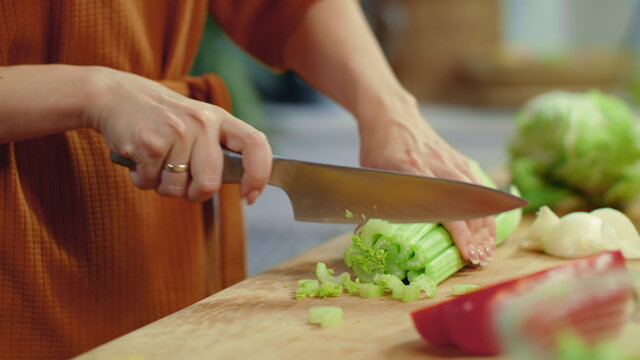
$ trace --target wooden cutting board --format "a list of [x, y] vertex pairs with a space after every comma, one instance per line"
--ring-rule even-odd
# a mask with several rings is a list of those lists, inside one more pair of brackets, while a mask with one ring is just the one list
[[[562, 263], [564, 260], [519, 249], [517, 245], [529, 227], [531, 220], [525, 219], [516, 233], [499, 248], [495, 258], [489, 267], [464, 269], [441, 285], [435, 298], [406, 303], [388, 297], [369, 299], [344, 295], [336, 298], [295, 300], [294, 293], [298, 279], [314, 278], [315, 263], [322, 261], [338, 273], [347, 270], [342, 260], [342, 252], [350, 242], [349, 235], [340, 236], [265, 272], [241, 282], [193, 305], [84, 354], [77, 359], [254, 359], [434, 359], [471, 358], [458, 351], [433, 348], [421, 339], [415, 330], [409, 315], [410, 311], [450, 298], [451, 286], [458, 283], [485, 286], [507, 279], [527, 274]], [[344, 312], [344, 323], [339, 327], [323, 328], [307, 323], [307, 310], [313, 306], [341, 306]], [[634, 323], [627, 326], [619, 341], [622, 348], [640, 351], [640, 324]], [[628, 261], [628, 267], [635, 271], [640, 271], [640, 261]]]

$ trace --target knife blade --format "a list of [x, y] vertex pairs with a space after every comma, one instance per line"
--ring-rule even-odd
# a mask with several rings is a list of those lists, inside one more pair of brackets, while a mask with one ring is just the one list
[[[453, 180], [421, 176], [391, 171], [331, 165], [290, 159], [274, 156], [269, 184], [280, 188], [285, 192], [291, 203], [295, 220], [299, 221], [354, 224], [362, 223], [365, 219], [378, 218], [399, 223], [438, 222], [467, 219], [487, 216], [528, 205], [527, 201], [502, 191], [474, 184]], [[243, 174], [242, 155], [223, 149], [224, 159], [222, 183], [240, 183]], [[136, 165], [132, 160], [111, 152], [111, 158], [113, 162], [134, 170]]]

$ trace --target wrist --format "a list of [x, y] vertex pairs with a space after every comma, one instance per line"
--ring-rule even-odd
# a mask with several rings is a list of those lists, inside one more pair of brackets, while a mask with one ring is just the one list
[[79, 72], [77, 81], [78, 87], [81, 93], [78, 99], [76, 116], [79, 128], [90, 128], [100, 132], [99, 125], [95, 120], [99, 117], [95, 116], [100, 112], [101, 105], [108, 94], [110, 85], [114, 76], [114, 70], [106, 67], [96, 66], [83, 66]]
[[388, 91], [365, 97], [358, 101], [358, 105], [353, 114], [356, 118], [361, 129], [373, 126], [379, 126], [389, 122], [404, 122], [415, 119], [421, 118], [418, 100], [403, 88], [393, 91]]

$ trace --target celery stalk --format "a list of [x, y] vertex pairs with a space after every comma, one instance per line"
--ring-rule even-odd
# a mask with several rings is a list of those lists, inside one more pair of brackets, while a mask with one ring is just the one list
[[409, 270], [417, 270], [423, 268], [425, 264], [433, 260], [441, 253], [453, 244], [450, 234], [443, 227], [439, 226], [434, 228], [425, 235], [423, 239], [414, 245], [414, 256], [401, 264], [402, 268]]
[[432, 261], [425, 265], [425, 273], [434, 281], [439, 284], [456, 272], [465, 266], [465, 263], [456, 247], [452, 245]]
[[[345, 264], [351, 268], [361, 283], [357, 286], [362, 296], [380, 296], [380, 292], [384, 293], [384, 288], [390, 289], [393, 297], [402, 299], [407, 279], [410, 283], [427, 292], [427, 296], [434, 296], [438, 285], [466, 265], [447, 230], [439, 223], [393, 224], [381, 219], [370, 219], [360, 229], [358, 233], [352, 236], [352, 244], [345, 249], [344, 256]], [[516, 209], [495, 216], [496, 228], [496, 245], [500, 244], [515, 231], [521, 220], [522, 210]], [[490, 179], [475, 162], [471, 162], [472, 170], [484, 185], [495, 188], [495, 184]], [[382, 275], [393, 275], [404, 285], [400, 285], [395, 280], [393, 284], [373, 284]], [[370, 290], [364, 284], [372, 284], [378, 286], [383, 290]], [[519, 195], [518, 189], [512, 186], [511, 193]]]
[[[515, 230], [518, 226], [521, 221], [522, 215], [522, 209], [514, 209], [509, 211], [498, 214], [495, 216], [496, 230], [496, 245], [501, 245], [507, 237], [511, 235]], [[517, 187], [511, 185], [510, 189], [510, 193], [517, 196], [520, 196], [520, 192]]]

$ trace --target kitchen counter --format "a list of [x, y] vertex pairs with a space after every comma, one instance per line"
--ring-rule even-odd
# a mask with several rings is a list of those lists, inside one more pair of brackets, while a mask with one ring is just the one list
[[[347, 270], [340, 255], [350, 241], [348, 234], [340, 236], [264, 272], [252, 277], [173, 314], [81, 355], [78, 359], [123, 359], [131, 357], [138, 359], [340, 359], [430, 359], [471, 358], [456, 350], [433, 348], [423, 341], [414, 328], [409, 315], [411, 311], [448, 298], [453, 284], [473, 284], [485, 286], [507, 279], [531, 273], [567, 261], [541, 254], [522, 250], [516, 246], [530, 223], [525, 220], [516, 233], [499, 248], [491, 265], [485, 268], [468, 268], [462, 270], [441, 285], [435, 298], [406, 303], [388, 297], [369, 299], [345, 295], [336, 298], [295, 300], [294, 294], [298, 280], [314, 278], [315, 263], [322, 261], [339, 273]], [[344, 323], [339, 327], [323, 328], [307, 322], [307, 310], [314, 306], [341, 306], [344, 312]], [[622, 347], [630, 350], [639, 348], [637, 341], [640, 337], [640, 323], [627, 324], [619, 341]], [[628, 261], [628, 267], [634, 271], [640, 271], [640, 261]]]

